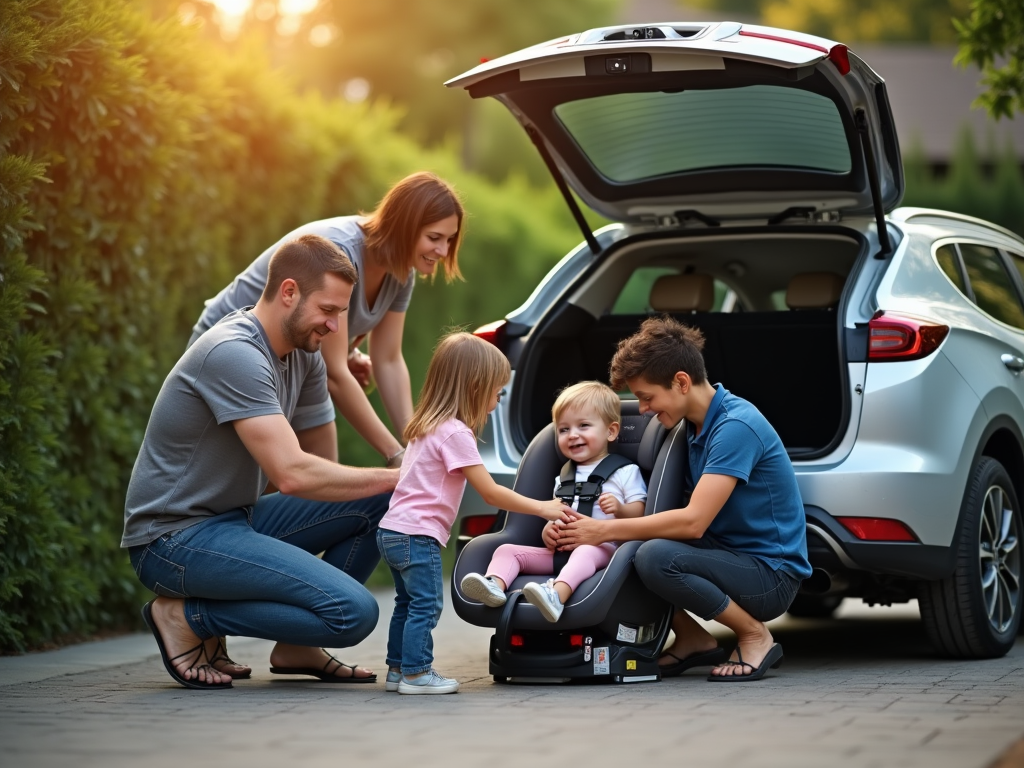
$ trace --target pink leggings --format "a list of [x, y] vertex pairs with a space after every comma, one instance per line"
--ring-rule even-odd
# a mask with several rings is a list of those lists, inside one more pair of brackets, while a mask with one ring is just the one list
[[[485, 575], [499, 577], [508, 587], [519, 574], [550, 574], [554, 567], [554, 557], [552, 552], [545, 547], [533, 547], [510, 544], [503, 544], [497, 548], [492, 557]], [[554, 580], [564, 582], [574, 591], [584, 581], [606, 566], [610, 560], [616, 548], [613, 544], [606, 543], [599, 546], [583, 545], [571, 552], [568, 562]]]

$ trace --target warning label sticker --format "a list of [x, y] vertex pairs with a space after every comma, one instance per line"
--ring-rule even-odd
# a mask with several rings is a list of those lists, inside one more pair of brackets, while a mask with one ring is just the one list
[[635, 643], [637, 639], [637, 628], [630, 627], [619, 623], [615, 640], [622, 642]]
[[593, 649], [594, 657], [594, 675], [609, 674], [609, 647], [597, 647]]

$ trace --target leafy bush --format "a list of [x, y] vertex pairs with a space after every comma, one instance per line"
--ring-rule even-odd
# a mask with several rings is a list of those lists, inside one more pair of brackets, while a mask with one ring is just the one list
[[[441, 326], [494, 320], [523, 300], [544, 269], [579, 239], [556, 191], [534, 189], [516, 177], [499, 186], [461, 171], [451, 151], [425, 152], [394, 130], [398, 116], [386, 107], [345, 103], [297, 93], [254, 52], [231, 58], [173, 20], [155, 20], [119, 0], [8, 0], [0, 5], [0, 542], [0, 650], [21, 649], [134, 621], [142, 591], [119, 548], [125, 489], [155, 394], [166, 372], [179, 356], [203, 302], [280, 235], [306, 221], [372, 207], [389, 185], [410, 171], [426, 167], [454, 180], [471, 212], [463, 254], [469, 286], [418, 286], [407, 328], [406, 354], [417, 385]], [[360, 459], [359, 441], [343, 442], [343, 457]]]

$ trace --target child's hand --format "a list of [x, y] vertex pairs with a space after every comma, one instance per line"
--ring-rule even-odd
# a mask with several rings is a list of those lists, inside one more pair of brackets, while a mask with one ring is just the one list
[[559, 520], [566, 522], [571, 518], [567, 517], [572, 513], [571, 507], [567, 506], [560, 500], [556, 499], [548, 501], [540, 502], [538, 515], [550, 521]]
[[549, 521], [542, 530], [542, 540], [545, 547], [550, 551], [555, 551], [557, 547], [561, 522], [559, 521]]
[[621, 505], [617, 498], [610, 493], [604, 493], [599, 498], [597, 503], [600, 508], [605, 514], [616, 517], [621, 516]]

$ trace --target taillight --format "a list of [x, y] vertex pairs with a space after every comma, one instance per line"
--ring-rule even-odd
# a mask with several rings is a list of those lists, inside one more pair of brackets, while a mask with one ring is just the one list
[[840, 74], [846, 76], [850, 71], [850, 65], [847, 46], [840, 44], [836, 44], [829, 50], [828, 57], [836, 67]]
[[912, 531], [903, 523], [897, 520], [884, 518], [839, 517], [835, 519], [854, 535], [857, 539], [869, 541], [912, 542], [917, 541]]
[[491, 532], [498, 515], [490, 514], [488, 515], [476, 515], [463, 518], [460, 525], [460, 531], [462, 535], [474, 537]]
[[889, 314], [879, 310], [869, 322], [868, 361], [873, 362], [914, 360], [928, 356], [938, 348], [949, 333], [948, 326], [905, 315]]
[[503, 350], [505, 345], [507, 320], [498, 320], [479, 327], [473, 331], [473, 335], [490, 343]]

